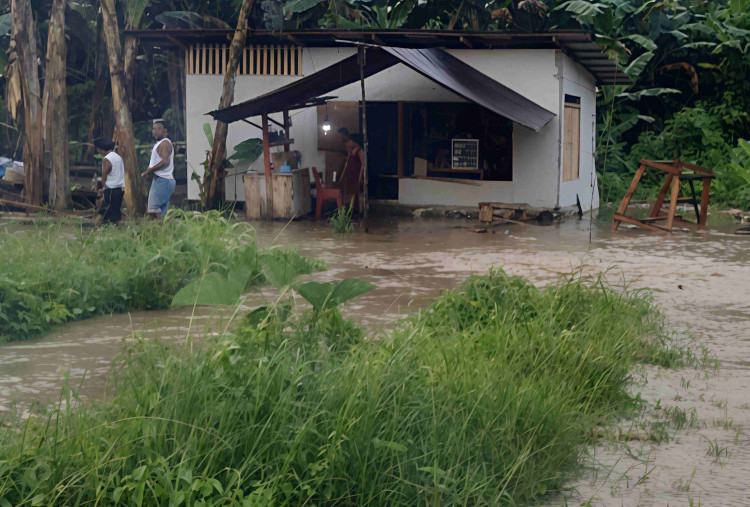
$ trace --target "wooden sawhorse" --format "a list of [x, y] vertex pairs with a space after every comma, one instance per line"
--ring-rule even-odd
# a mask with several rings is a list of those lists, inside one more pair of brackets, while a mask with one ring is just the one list
[[[694, 207], [698, 228], [705, 229], [710, 191], [710, 181], [715, 178], [715, 174], [709, 170], [681, 160], [655, 161], [643, 159], [613, 219], [612, 232], [616, 231], [621, 222], [629, 223], [648, 230], [671, 233], [675, 220], [694, 225], [675, 215], [678, 202], [691, 202]], [[630, 217], [625, 215], [629, 204], [643, 175], [647, 168], [659, 170], [666, 172], [666, 176], [656, 200], [652, 206], [647, 217], [641, 219]], [[703, 184], [699, 210], [694, 185], [695, 180], [701, 180]], [[682, 181], [688, 181], [692, 196], [680, 197], [681, 185]], [[665, 215], [661, 208], [665, 201], [667, 191], [671, 189], [669, 209]], [[663, 220], [667, 221], [664, 227], [655, 223]]]

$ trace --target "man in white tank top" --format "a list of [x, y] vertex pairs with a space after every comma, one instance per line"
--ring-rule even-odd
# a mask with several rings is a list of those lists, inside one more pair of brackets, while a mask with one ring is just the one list
[[102, 177], [101, 182], [102, 186], [98, 191], [98, 195], [103, 199], [98, 209], [98, 215], [95, 220], [95, 225], [99, 226], [103, 223], [109, 223], [116, 224], [122, 218], [121, 209], [124, 193], [125, 179], [123, 159], [114, 151], [115, 145], [113, 141], [105, 138], [98, 138], [93, 142], [99, 154], [103, 157], [102, 166]]
[[147, 213], [158, 218], [162, 218], [166, 215], [170, 198], [175, 188], [174, 171], [174, 150], [171, 142], [167, 137], [167, 130], [163, 120], [153, 120], [152, 133], [156, 142], [152, 150], [149, 168], [141, 174], [145, 177], [150, 174], [154, 176], [149, 192]]

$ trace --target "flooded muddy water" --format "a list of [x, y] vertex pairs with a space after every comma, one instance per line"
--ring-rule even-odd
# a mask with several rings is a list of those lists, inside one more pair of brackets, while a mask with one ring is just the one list
[[[515, 225], [497, 227], [481, 235], [469, 231], [476, 223], [462, 220], [422, 220], [379, 218], [371, 222], [368, 234], [333, 235], [330, 225], [308, 222], [255, 224], [260, 246], [281, 245], [299, 248], [303, 254], [324, 259], [331, 269], [311, 276], [318, 280], [361, 278], [375, 283], [377, 288], [346, 306], [343, 312], [376, 332], [387, 328], [400, 317], [423, 307], [447, 288], [453, 288], [472, 273], [484, 273], [493, 265], [542, 285], [578, 269], [590, 274], [603, 272], [616, 284], [624, 278], [634, 287], [650, 289], [675, 331], [692, 338], [697, 351], [702, 344], [721, 362], [718, 370], [691, 367], [672, 370], [648, 366], [636, 373], [632, 390], [653, 405], [695, 410], [699, 421], [694, 427], [673, 432], [671, 440], [661, 443], [634, 440], [624, 444], [603, 443], [583, 451], [584, 473], [569, 485], [570, 490], [549, 500], [551, 505], [590, 503], [594, 505], [750, 505], [750, 237], [732, 235], [733, 226], [716, 227], [704, 234], [655, 235], [630, 228], [612, 235], [608, 223], [594, 223], [589, 243], [589, 220], [573, 220], [547, 227]], [[0, 346], [0, 410], [7, 409], [15, 400], [22, 403], [55, 401], [59, 391], [62, 370], [70, 370], [71, 385], [86, 375], [82, 393], [96, 397], [104, 391], [108, 369], [124, 338], [138, 332], [149, 338], [185, 340], [189, 327], [193, 336], [222, 329], [229, 320], [227, 313], [201, 309], [191, 318], [191, 311], [187, 310], [148, 312], [102, 317], [67, 325], [42, 338]], [[249, 308], [274, 296], [272, 291], [266, 290], [248, 296], [244, 304]]]

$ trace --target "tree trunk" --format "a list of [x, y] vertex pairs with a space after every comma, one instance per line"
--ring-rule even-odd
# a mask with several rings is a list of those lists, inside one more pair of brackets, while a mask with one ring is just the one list
[[123, 159], [125, 167], [125, 201], [129, 216], [139, 216], [145, 214], [145, 195], [143, 191], [143, 184], [138, 165], [130, 106], [126, 89], [121, 44], [114, 0], [102, 0], [101, 7], [104, 33], [107, 47], [112, 93], [112, 102], [118, 135], [119, 153]]
[[183, 116], [181, 94], [181, 76], [184, 71], [180, 64], [181, 60], [179, 56], [179, 49], [171, 55], [167, 64], [167, 75], [170, 94], [170, 102], [173, 113], [175, 125], [173, 125], [176, 139], [184, 140]]
[[[101, 124], [103, 116], [102, 107], [106, 89], [107, 79], [103, 55], [107, 49], [104, 46], [101, 25], [101, 16], [97, 16], [96, 39], [96, 48], [94, 64], [95, 66], [95, 85], [92, 96], [90, 119], [86, 150], [82, 158], [85, 161], [93, 161], [94, 149], [93, 142], [97, 134], [97, 123]], [[101, 128], [98, 132], [112, 132], [111, 126], [109, 129]]]
[[[245, 47], [248, 24], [248, 19], [254, 4], [254, 0], [243, 0], [236, 29], [234, 33], [229, 52], [229, 61], [225, 72], [221, 97], [218, 109], [223, 109], [230, 106], [234, 99], [235, 77], [240, 58]], [[225, 122], [217, 121], [210, 159], [211, 163], [210, 168], [209, 188], [204, 190], [208, 192], [208, 206], [212, 209], [216, 204], [216, 193], [219, 182], [223, 180], [223, 163], [226, 157], [226, 142], [228, 126]], [[269, 190], [269, 186], [267, 181], [267, 193]]]
[[49, 191], [49, 199], [55, 210], [62, 211], [69, 209], [72, 205], [69, 181], [69, 160], [67, 114], [66, 81], [66, 59], [67, 49], [65, 37], [65, 14], [66, 0], [54, 0], [50, 14], [49, 31], [47, 43], [45, 86], [43, 96], [43, 106], [45, 122], [45, 145], [51, 154], [52, 170]]
[[15, 55], [14, 72], [19, 72], [24, 113], [23, 124], [23, 158], [25, 173], [25, 190], [27, 202], [33, 205], [38, 205], [42, 204], [43, 186], [43, 133], [42, 108], [38, 64], [38, 57], [36, 41], [36, 22], [34, 18], [29, 0], [12, 0], [11, 9], [11, 38], [15, 43]]
[[123, 56], [124, 62], [124, 82], [129, 104], [132, 108], [134, 97], [135, 71], [135, 66], [138, 49], [138, 40], [135, 36], [127, 35], [124, 42]]

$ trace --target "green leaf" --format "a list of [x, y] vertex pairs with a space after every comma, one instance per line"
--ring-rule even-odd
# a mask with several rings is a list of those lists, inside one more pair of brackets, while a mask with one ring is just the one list
[[653, 52], [649, 51], [640, 55], [627, 66], [624, 71], [629, 76], [633, 79], [636, 79], [643, 71], [646, 67], [648, 63], [654, 56]]
[[298, 287], [297, 290], [301, 296], [311, 304], [315, 310], [319, 311], [322, 310], [327, 303], [334, 289], [333, 284], [329, 283], [309, 282]]
[[290, 13], [300, 13], [308, 10], [323, 2], [320, 0], [289, 0], [283, 7], [285, 12]]
[[181, 28], [194, 29], [203, 29], [203, 18], [199, 13], [188, 11], [165, 11], [155, 17], [155, 20], [163, 25], [166, 29], [177, 29]]
[[260, 260], [263, 274], [271, 285], [277, 288], [281, 288], [291, 284], [299, 275], [309, 272], [302, 263], [293, 261], [287, 256], [282, 254], [275, 254], [272, 250], [263, 254]]
[[297, 288], [300, 295], [310, 303], [317, 312], [323, 309], [334, 308], [358, 296], [375, 288], [375, 284], [356, 279], [346, 279], [336, 284], [329, 283], [309, 282]]
[[376, 448], [383, 448], [391, 450], [400, 453], [406, 452], [408, 449], [405, 445], [395, 442], [382, 440], [376, 437], [377, 438], [373, 438], [373, 443]]
[[632, 40], [641, 46], [645, 49], [649, 51], [655, 51], [658, 47], [654, 41], [645, 36], [638, 34], [633, 34], [629, 36], [628, 35], [628, 39]]
[[234, 147], [235, 153], [229, 157], [229, 160], [236, 160], [253, 162], [259, 157], [262, 151], [262, 140], [258, 138], [251, 138], [240, 143]]
[[583, 0], [571, 0], [560, 5], [553, 10], [563, 10], [574, 13], [583, 18], [591, 18], [597, 14], [601, 14], [606, 6], [605, 4], [592, 2]]
[[0, 37], [6, 36], [10, 34], [12, 22], [10, 13], [0, 15]]
[[246, 262], [240, 262], [229, 268], [228, 281], [233, 284], [240, 293], [244, 292], [250, 279], [256, 270]]
[[238, 284], [225, 279], [217, 273], [208, 273], [203, 278], [193, 281], [178, 291], [173, 298], [171, 305], [172, 308], [183, 306], [204, 305], [231, 305], [235, 304], [240, 296], [242, 291], [238, 289]]
[[375, 288], [376, 286], [371, 283], [356, 279], [345, 279], [335, 286], [330, 302], [335, 306], [338, 306]]
[[208, 141], [210, 146], [213, 146], [214, 140], [212, 129], [210, 124], [208, 123], [204, 123], [203, 126], [204, 133]]
[[651, 88], [649, 89], [642, 90], [635, 92], [624, 92], [617, 95], [618, 98], [625, 98], [636, 101], [640, 100], [643, 97], [651, 97], [658, 96], [664, 94], [678, 94], [682, 92], [676, 89], [666, 88]]

